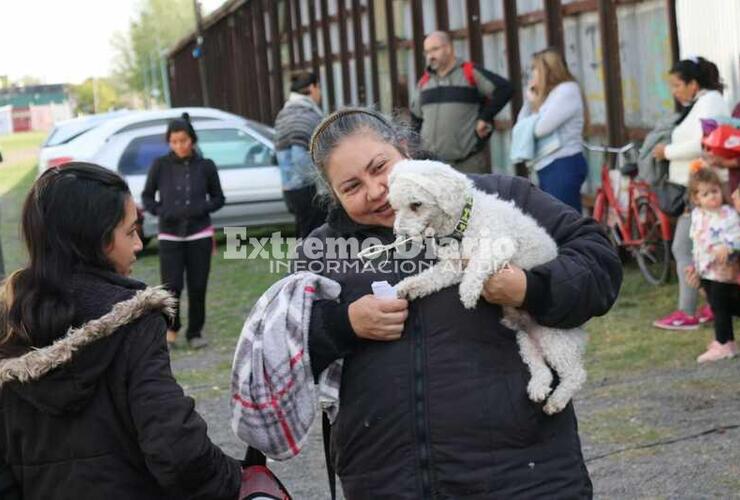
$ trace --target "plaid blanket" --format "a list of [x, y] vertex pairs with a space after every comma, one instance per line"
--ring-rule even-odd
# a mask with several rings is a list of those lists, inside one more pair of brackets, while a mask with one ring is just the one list
[[310, 366], [308, 343], [311, 309], [315, 299], [338, 299], [341, 289], [337, 282], [308, 272], [300, 272], [282, 279], [270, 287], [255, 304], [243, 326], [233, 360], [231, 388], [232, 429], [239, 439], [276, 460], [285, 460], [298, 454], [304, 444], [316, 413], [317, 399], [332, 421], [338, 410], [339, 385], [341, 380], [341, 361], [334, 362], [320, 376], [318, 394], [315, 387]]

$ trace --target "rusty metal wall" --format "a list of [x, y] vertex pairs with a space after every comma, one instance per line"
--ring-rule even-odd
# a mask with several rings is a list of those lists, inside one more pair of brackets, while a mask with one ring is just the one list
[[[422, 42], [424, 34], [439, 28], [450, 31], [459, 57], [477, 60], [492, 71], [513, 79], [518, 86], [528, 78], [530, 55], [554, 42], [562, 45], [567, 61], [587, 95], [591, 119], [590, 140], [618, 142], [643, 135], [657, 117], [671, 108], [672, 102], [664, 78], [676, 53], [670, 39], [675, 30], [667, 11], [676, 0], [232, 0], [204, 21], [204, 49], [210, 105], [271, 124], [289, 90], [291, 72], [299, 69], [319, 71], [325, 112], [347, 105], [375, 105], [387, 113], [407, 106], [423, 66]], [[192, 56], [195, 34], [181, 41], [170, 54], [170, 79], [173, 105], [192, 105], [204, 102], [198, 78], [198, 63]], [[513, 171], [507, 160], [509, 133], [513, 114], [521, 103], [521, 94], [496, 117], [496, 132], [491, 143], [492, 165], [497, 169]], [[617, 80], [606, 78], [606, 74], [621, 76]], [[601, 55], [614, 54], [608, 61]], [[616, 12], [616, 27], [611, 23]]]

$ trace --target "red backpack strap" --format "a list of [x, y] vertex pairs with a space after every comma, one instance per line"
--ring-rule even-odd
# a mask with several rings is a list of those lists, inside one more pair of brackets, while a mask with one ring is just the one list
[[474, 72], [474, 64], [469, 61], [464, 62], [462, 66], [465, 78], [472, 87], [476, 87], [476, 82]]
[[421, 89], [428, 83], [430, 79], [430, 75], [428, 71], [425, 70], [420, 79], [418, 83], [418, 88]]

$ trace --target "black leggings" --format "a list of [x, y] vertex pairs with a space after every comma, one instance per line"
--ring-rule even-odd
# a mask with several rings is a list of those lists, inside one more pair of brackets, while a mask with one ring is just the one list
[[186, 333], [188, 339], [200, 337], [205, 320], [205, 302], [213, 242], [212, 238], [208, 237], [185, 242], [163, 240], [159, 241], [160, 272], [162, 284], [178, 299], [175, 315], [169, 326], [173, 331], [179, 331], [181, 327], [179, 301], [183, 288], [185, 275], [187, 280], [188, 302], [188, 327]]
[[733, 324], [732, 320], [733, 316], [740, 316], [740, 286], [736, 283], [725, 283], [702, 279], [701, 283], [707, 295], [707, 298], [714, 314], [714, 327], [716, 340], [722, 344], [734, 340]]

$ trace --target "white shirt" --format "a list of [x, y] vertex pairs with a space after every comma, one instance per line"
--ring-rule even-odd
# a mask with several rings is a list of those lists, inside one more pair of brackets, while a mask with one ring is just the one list
[[[535, 165], [535, 170], [540, 170], [557, 159], [567, 157], [582, 152], [584, 117], [583, 101], [579, 85], [573, 81], [568, 81], [559, 84], [552, 89], [538, 111], [539, 117], [534, 129], [535, 137], [539, 139], [556, 131], [561, 147], [554, 152], [539, 159]], [[529, 102], [525, 102], [518, 116], [518, 120], [533, 114]]]
[[[703, 134], [700, 118], [729, 117], [729, 109], [720, 92], [713, 90], [701, 90], [697, 95], [696, 102], [691, 110], [681, 123], [674, 128], [671, 135], [671, 143], [665, 147], [665, 156], [669, 162], [669, 181], [686, 186], [689, 178], [689, 166], [692, 161], [700, 157], [702, 153], [702, 140]], [[715, 169], [723, 182], [727, 182], [728, 174], [726, 169]]]

